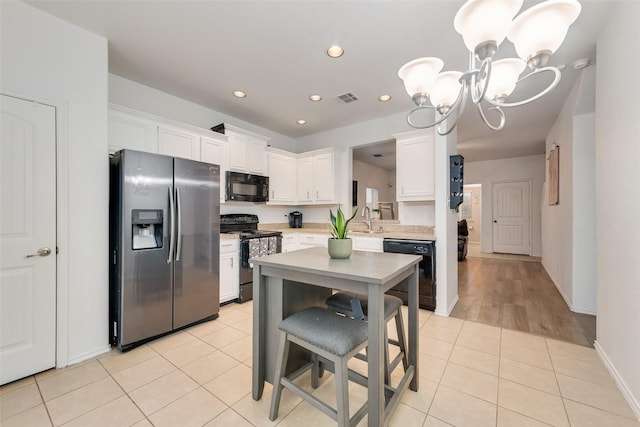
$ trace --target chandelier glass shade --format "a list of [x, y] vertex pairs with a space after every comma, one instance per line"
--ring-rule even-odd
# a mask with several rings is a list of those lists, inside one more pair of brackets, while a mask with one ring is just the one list
[[[469, 53], [469, 69], [465, 72], [449, 71], [441, 72], [445, 64], [439, 58], [429, 57], [414, 59], [400, 68], [398, 75], [404, 82], [405, 88], [417, 106], [407, 116], [408, 123], [415, 128], [427, 128], [437, 126], [438, 133], [445, 135], [454, 129], [468, 97], [476, 105], [485, 124], [494, 131], [504, 128], [505, 115], [501, 107], [513, 107], [523, 105], [541, 97], [553, 89], [560, 81], [560, 69], [547, 65], [550, 58], [563, 42], [569, 27], [578, 17], [581, 7], [577, 0], [547, 0], [532, 7], [517, 16], [524, 0], [468, 0], [459, 10], [454, 19], [454, 28], [462, 36]], [[551, 73], [554, 79], [545, 89], [525, 100], [508, 103], [507, 99], [520, 81], [542, 73]], [[412, 116], [416, 111], [428, 108], [435, 109], [442, 116], [426, 126], [413, 123]], [[519, 58], [508, 58], [493, 62], [492, 58], [505, 38], [513, 43]], [[483, 109], [483, 102], [490, 105], [488, 110], [497, 112], [499, 123], [495, 124], [488, 120]], [[439, 126], [449, 117], [456, 118], [448, 129], [443, 129]], [[528, 65], [530, 72], [522, 75]]]

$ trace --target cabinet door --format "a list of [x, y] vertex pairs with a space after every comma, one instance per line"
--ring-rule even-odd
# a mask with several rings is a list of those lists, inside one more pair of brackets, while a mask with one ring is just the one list
[[207, 163], [216, 164], [220, 166], [220, 202], [224, 204], [225, 199], [226, 169], [224, 163], [224, 152], [225, 144], [224, 142], [204, 137], [201, 137], [200, 144], [200, 160]]
[[228, 164], [229, 170], [246, 173], [248, 171], [247, 158], [247, 153], [249, 142], [249, 137], [244, 135], [229, 131], [225, 133], [228, 137]]
[[298, 241], [299, 241], [299, 235], [296, 233], [287, 233], [283, 234], [282, 245], [282, 252], [289, 252], [294, 251], [300, 249]]
[[410, 201], [435, 200], [434, 140], [433, 135], [427, 135], [404, 141], [397, 140], [397, 147], [396, 158], [397, 166], [396, 170], [397, 182], [397, 201]]
[[359, 250], [371, 252], [383, 252], [383, 238], [363, 237], [352, 237], [353, 245], [353, 250]]
[[314, 187], [314, 192], [313, 196], [315, 202], [334, 202], [334, 178], [333, 157], [333, 153], [328, 153], [314, 156], [313, 161]]
[[314, 234], [300, 233], [299, 236], [299, 247], [302, 249], [312, 247], [328, 247], [328, 242], [329, 234]]
[[139, 151], [156, 153], [158, 152], [157, 135], [158, 131], [156, 122], [115, 110], [109, 110], [108, 127], [109, 152], [113, 153], [122, 149], [130, 149]]
[[247, 147], [247, 168], [249, 173], [252, 174], [267, 176], [269, 171], [268, 166], [268, 155], [266, 150], [267, 142], [263, 140], [255, 138], [250, 138]]
[[295, 202], [296, 194], [296, 182], [297, 162], [295, 158], [273, 153], [269, 153], [269, 170], [270, 204], [277, 203], [291, 203]]
[[220, 288], [220, 303], [230, 301], [239, 297], [239, 256], [237, 242], [221, 240], [220, 247], [220, 272], [219, 276]]
[[159, 127], [159, 153], [170, 156], [190, 159], [195, 160], [200, 160], [200, 151], [199, 147], [200, 143], [200, 136], [183, 129], [161, 125]]
[[309, 203], [313, 201], [313, 161], [312, 157], [298, 159], [297, 172], [297, 201], [300, 203]]

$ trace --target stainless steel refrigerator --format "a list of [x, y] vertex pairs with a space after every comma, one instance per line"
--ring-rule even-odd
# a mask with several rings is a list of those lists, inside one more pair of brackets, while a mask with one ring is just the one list
[[201, 321], [217, 317], [219, 310], [219, 216], [220, 169], [218, 165], [129, 150], [123, 150], [116, 153], [110, 160], [110, 333], [112, 345], [124, 350], [170, 332]]

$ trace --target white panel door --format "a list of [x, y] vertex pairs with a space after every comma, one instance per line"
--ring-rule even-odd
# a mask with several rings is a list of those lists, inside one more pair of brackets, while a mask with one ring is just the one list
[[492, 188], [493, 200], [493, 252], [530, 255], [530, 183], [526, 181], [494, 183]]
[[51, 368], [55, 366], [56, 324], [56, 191], [55, 108], [3, 95], [1, 99], [0, 191], [0, 385]]

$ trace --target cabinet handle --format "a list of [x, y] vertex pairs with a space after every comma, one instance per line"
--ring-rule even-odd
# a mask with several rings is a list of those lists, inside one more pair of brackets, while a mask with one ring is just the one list
[[306, 196], [308, 200], [310, 198], [309, 193], [309, 191], [306, 192], [307, 196]]
[[235, 267], [234, 266], [234, 258], [230, 258], [231, 262], [231, 268]]
[[228, 244], [223, 244], [220, 246], [225, 247], [230, 247], [233, 245], [230, 243]]
[[316, 190], [316, 198], [319, 198], [319, 192], [320, 191]]
[[274, 198], [275, 198], [275, 194], [274, 196], [275, 192], [275, 190], [270, 191], [272, 192], [272, 193], [271, 197]]

